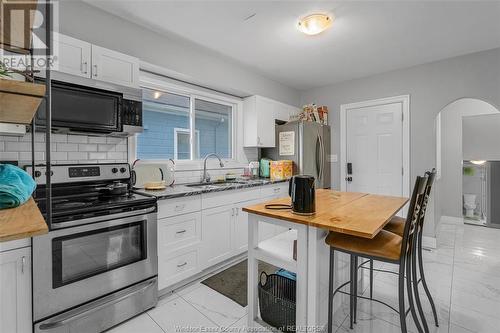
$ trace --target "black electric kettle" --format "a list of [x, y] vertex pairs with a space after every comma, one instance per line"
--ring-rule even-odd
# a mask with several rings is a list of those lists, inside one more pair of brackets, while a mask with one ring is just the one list
[[315, 214], [315, 179], [313, 176], [303, 175], [297, 175], [290, 178], [289, 185], [289, 194], [291, 198], [291, 204], [292, 212], [296, 214], [303, 215], [311, 215]]

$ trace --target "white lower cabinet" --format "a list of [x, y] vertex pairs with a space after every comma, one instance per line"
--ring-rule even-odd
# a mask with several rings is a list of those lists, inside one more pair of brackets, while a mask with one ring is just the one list
[[[287, 195], [288, 184], [281, 183], [255, 188], [209, 193], [191, 197], [160, 200], [158, 204], [159, 208], [158, 219], [158, 272], [159, 290], [164, 289], [193, 276], [198, 273], [246, 251], [248, 247], [248, 215], [242, 208]], [[287, 230], [284, 228], [261, 222], [259, 240], [265, 240]]]
[[24, 248], [7, 251], [0, 253], [0, 333], [25, 333], [32, 332], [32, 313], [31, 290], [31, 248], [26, 247]]
[[202, 211], [202, 245], [200, 254], [200, 258], [202, 263], [202, 269], [205, 269], [229, 258], [233, 255], [232, 242], [232, 232], [231, 232], [233, 221], [236, 215], [234, 205], [228, 205], [230, 206], [225, 206], [207, 209]]

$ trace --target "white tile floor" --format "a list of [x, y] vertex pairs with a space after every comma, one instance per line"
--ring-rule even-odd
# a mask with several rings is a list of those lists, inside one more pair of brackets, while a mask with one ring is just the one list
[[[431, 252], [424, 251], [425, 268], [428, 284], [438, 308], [439, 328], [434, 326], [430, 307], [422, 291], [423, 304], [431, 332], [445, 332], [456, 333], [467, 332], [496, 333], [500, 332], [500, 229], [492, 229], [476, 226], [451, 223], [445, 220], [441, 223], [438, 238], [438, 248]], [[161, 299], [157, 307], [120, 325], [109, 332], [116, 333], [152, 333], [199, 332], [213, 329], [217, 331], [242, 332], [246, 326], [247, 310], [224, 296], [199, 283], [195, 284]], [[381, 304], [359, 299], [358, 308], [358, 322], [353, 330], [349, 329], [348, 307], [336, 313], [337, 332], [399, 332], [399, 316]], [[397, 302], [397, 277], [390, 274], [376, 272], [375, 278], [374, 296], [396, 306]], [[408, 327], [411, 332], [417, 331], [409, 316]], [[384, 268], [391, 268], [388, 264]], [[368, 292], [364, 287], [364, 294]]]

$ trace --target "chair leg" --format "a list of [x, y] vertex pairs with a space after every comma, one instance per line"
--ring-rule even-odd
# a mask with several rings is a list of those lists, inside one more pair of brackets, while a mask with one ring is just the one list
[[[417, 316], [414, 305], [413, 296], [411, 277], [412, 276], [411, 271], [411, 267], [412, 255], [408, 255], [406, 259], [406, 274], [407, 292], [409, 305], [411, 314], [415, 324], [419, 333], [422, 333], [423, 331]], [[405, 316], [406, 314], [406, 310], [404, 310]]]
[[373, 299], [373, 259], [370, 259], [370, 299]]
[[411, 274], [411, 281], [413, 289], [416, 304], [419, 315], [422, 322], [422, 325], [425, 333], [429, 333], [429, 330], [425, 316], [425, 314], [422, 308], [420, 297], [418, 289], [417, 268], [416, 259], [416, 244], [415, 244], [413, 253], [414, 253], [411, 258], [412, 273]]
[[406, 320], [406, 311], [404, 299], [405, 299], [405, 265], [403, 261], [400, 265], [398, 279], [398, 289], [399, 311], [400, 320], [401, 332], [403, 333], [407, 333]]
[[437, 327], [439, 327], [438, 318], [434, 301], [428, 288], [425, 277], [424, 272], [422, 253], [422, 234], [419, 235], [418, 244], [418, 261], [420, 277], [423, 287], [431, 306], [434, 318], [436, 328]]
[[334, 249], [330, 247], [330, 253], [329, 274], [329, 288], [328, 309], [328, 333], [332, 333], [333, 329], [333, 304], [334, 276]]
[[353, 309], [354, 314], [353, 317], [354, 318], [353, 320], [356, 325], [357, 321], [357, 304], [358, 296], [357, 298], [358, 292], [358, 256], [355, 256], [354, 261], [354, 294], [353, 298], [354, 302]]
[[354, 256], [350, 255], [350, 304], [350, 329], [353, 329], [353, 325], [354, 315], [353, 317], [354, 307], [353, 297], [354, 293], [354, 280], [353, 282], [354, 277], [354, 273], [355, 269], [354, 264]]

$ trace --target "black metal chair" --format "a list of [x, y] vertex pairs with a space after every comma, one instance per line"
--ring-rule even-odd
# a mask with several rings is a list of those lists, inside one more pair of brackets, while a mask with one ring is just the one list
[[[418, 275], [417, 272], [417, 268], [412, 269], [415, 276], [410, 277], [412, 281], [417, 281], [413, 286], [418, 311], [422, 321], [423, 327], [425, 332], [429, 332], [428, 327], [422, 307], [420, 297], [418, 290], [418, 286], [421, 282], [431, 307], [436, 327], [439, 327], [438, 317], [434, 301], [427, 285], [424, 272], [422, 250], [423, 227], [425, 220], [425, 216], [432, 188], [436, 174], [436, 170], [432, 168], [432, 171], [425, 172], [428, 177], [422, 209], [418, 226], [416, 248], [417, 246], [418, 270]], [[400, 217], [394, 217], [383, 229], [401, 236], [403, 236], [405, 223], [405, 219]], [[373, 297], [373, 260], [369, 260], [370, 266], [370, 297]], [[396, 272], [378, 269], [374, 269], [377, 271], [394, 273]], [[365, 262], [360, 265], [361, 268], [367, 268], [362, 265], [367, 264]]]
[[[372, 239], [368, 239], [332, 232], [324, 240], [330, 248], [328, 319], [328, 333], [332, 333], [333, 315], [333, 299], [337, 292], [350, 296], [350, 328], [356, 321], [357, 297], [378, 302], [387, 306], [399, 314], [402, 333], [407, 332], [406, 315], [410, 312], [419, 332], [423, 332], [418, 319], [413, 300], [413, 291], [411, 279], [405, 279], [405, 274], [411, 277], [415, 264], [415, 255], [419, 221], [428, 177], [422, 177], [418, 176], [416, 180], [402, 237], [383, 229]], [[399, 305], [398, 310], [386, 303], [379, 300], [357, 295], [358, 257], [390, 263], [399, 265], [398, 293]], [[342, 284], [333, 291], [334, 263], [334, 256], [336, 250], [350, 255], [350, 280]], [[405, 308], [405, 281], [410, 309]], [[340, 289], [350, 283], [350, 292], [345, 292]]]

